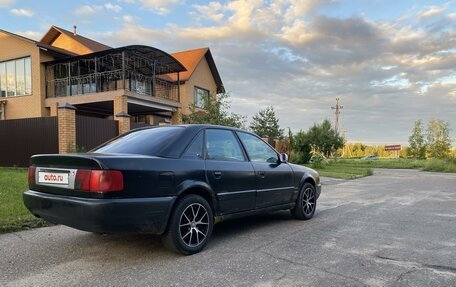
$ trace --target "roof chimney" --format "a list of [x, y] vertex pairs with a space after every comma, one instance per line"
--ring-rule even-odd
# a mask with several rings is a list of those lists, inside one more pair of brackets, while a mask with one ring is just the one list
[[77, 27], [75, 24], [73, 27], [73, 33], [75, 37], [77, 34]]

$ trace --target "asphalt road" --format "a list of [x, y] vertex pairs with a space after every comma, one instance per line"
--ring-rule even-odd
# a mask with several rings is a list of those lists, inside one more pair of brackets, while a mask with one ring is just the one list
[[185, 257], [168, 252], [161, 244], [158, 237], [147, 235], [96, 235], [61, 226], [56, 226], [9, 234], [0, 235], [0, 286], [60, 286], [64, 285], [103, 286], [170, 286], [367, 286], [456, 286], [456, 174], [431, 173], [407, 170], [377, 170], [374, 176], [351, 181], [325, 180], [316, 215], [312, 220], [305, 222], [291, 219], [287, 212], [282, 212], [221, 223], [215, 227], [212, 241], [202, 253]]

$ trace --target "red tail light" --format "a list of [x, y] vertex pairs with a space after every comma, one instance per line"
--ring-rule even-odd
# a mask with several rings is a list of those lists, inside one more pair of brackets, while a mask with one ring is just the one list
[[78, 190], [90, 191], [91, 171], [92, 170], [78, 170], [76, 174], [75, 179], [74, 188]]
[[30, 185], [35, 183], [36, 175], [36, 167], [34, 166], [30, 166], [28, 170], [28, 179], [29, 187]]
[[123, 176], [120, 171], [106, 170], [78, 170], [76, 174], [75, 181], [75, 189], [93, 192], [102, 192], [119, 191], [123, 190]]

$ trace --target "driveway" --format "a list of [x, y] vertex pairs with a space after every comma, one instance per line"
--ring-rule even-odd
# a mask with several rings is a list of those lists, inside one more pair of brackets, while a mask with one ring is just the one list
[[282, 212], [221, 223], [215, 227], [212, 241], [202, 253], [186, 257], [173, 254], [163, 248], [158, 237], [147, 235], [96, 235], [61, 226], [56, 226], [9, 234], [0, 235], [0, 285], [23, 286], [51, 286], [71, 285], [100, 286], [139, 285], [162, 286], [310, 286], [456, 286], [456, 174], [431, 173], [409, 170], [376, 170], [374, 176], [348, 181], [325, 179], [316, 215], [312, 220], [305, 222], [291, 219], [287, 212]]

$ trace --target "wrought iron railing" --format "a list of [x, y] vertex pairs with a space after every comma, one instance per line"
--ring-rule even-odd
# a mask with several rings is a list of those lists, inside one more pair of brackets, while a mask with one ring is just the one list
[[125, 71], [125, 82], [124, 84], [122, 69], [110, 71], [91, 73], [84, 75], [63, 78], [51, 79], [47, 81], [47, 98], [58, 97], [63, 97], [111, 91], [121, 89], [125, 89], [135, 93], [175, 101], [179, 101], [179, 89], [177, 83], [169, 81], [156, 77], [150, 77], [129, 71]]

